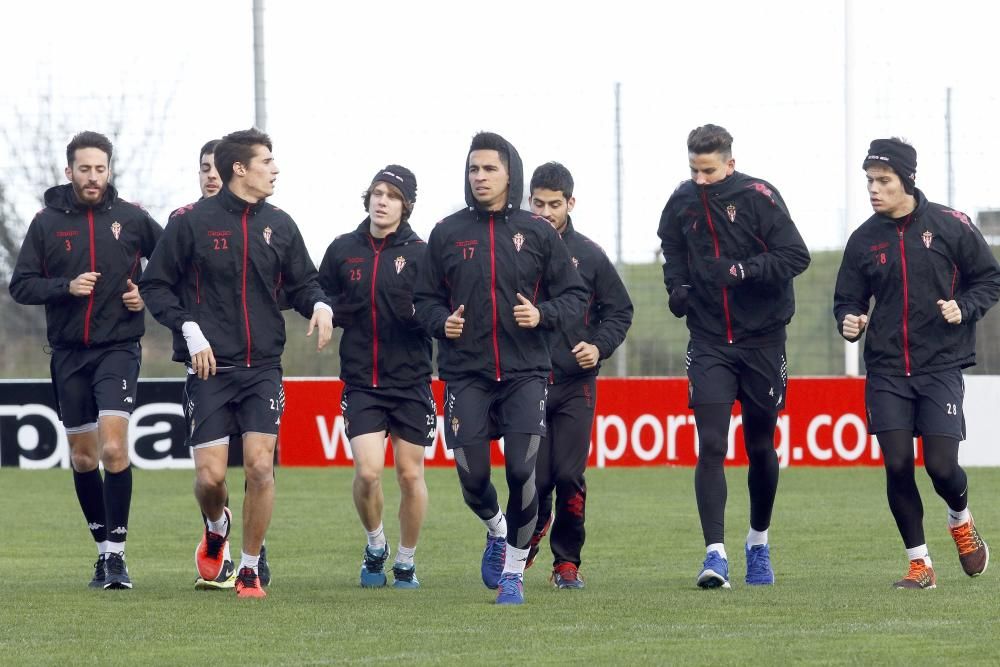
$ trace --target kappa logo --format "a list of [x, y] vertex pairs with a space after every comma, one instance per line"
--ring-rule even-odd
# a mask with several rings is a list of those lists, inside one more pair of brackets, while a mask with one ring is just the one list
[[406, 260], [404, 256], [399, 256], [394, 260], [394, 264], [397, 274], [400, 274], [406, 265]]
[[92, 531], [98, 530], [104, 527], [104, 524], [94, 523], [88, 523], [88, 529]]
[[123, 400], [124, 403], [128, 404], [132, 404], [133, 402], [133, 398], [130, 396], [126, 396]]
[[726, 208], [727, 214], [731, 223], [735, 222], [737, 210], [734, 204], [730, 203]]
[[272, 229], [267, 225], [263, 231], [263, 238], [268, 245], [271, 245]]
[[111, 534], [122, 535], [126, 535], [128, 531], [127, 532], [127, 528], [123, 526], [120, 526], [110, 531]]
[[518, 231], [512, 238], [516, 251], [520, 252], [523, 246], [525, 241], [525, 237]]
[[921, 236], [923, 243], [927, 249], [930, 249], [933, 237], [933, 234], [927, 229]]
[[579, 268], [579, 261], [576, 257], [572, 257], [571, 259], [574, 266], [578, 271]]
[[121, 224], [116, 221], [114, 221], [111, 226], [111, 230], [113, 235], [116, 240], [120, 240], [121, 228], [122, 230]]

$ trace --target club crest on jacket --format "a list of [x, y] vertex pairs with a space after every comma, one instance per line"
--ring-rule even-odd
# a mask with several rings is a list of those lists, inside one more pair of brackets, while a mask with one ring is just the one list
[[726, 208], [727, 213], [731, 223], [735, 223], [736, 213], [736, 208], [734, 204], [729, 204]]
[[512, 239], [516, 250], [518, 253], [522, 249], [525, 239], [525, 237], [519, 232], [514, 235]]
[[927, 231], [923, 232], [921, 236], [923, 243], [928, 250], [931, 246], [933, 235], [928, 229]]
[[266, 243], [270, 246], [272, 234], [272, 229], [267, 225], [263, 231], [263, 237]]
[[399, 256], [394, 260], [394, 264], [397, 274], [400, 274], [404, 268], [406, 264], [406, 260], [404, 256]]
[[121, 227], [120, 223], [116, 221], [111, 224], [111, 230], [116, 240], [120, 240]]

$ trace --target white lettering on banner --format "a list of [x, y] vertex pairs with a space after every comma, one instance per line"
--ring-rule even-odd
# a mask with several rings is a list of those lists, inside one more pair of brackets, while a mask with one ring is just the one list
[[327, 426], [326, 417], [322, 415], [316, 415], [316, 422], [322, 444], [324, 455], [326, 459], [332, 461], [336, 460], [338, 445], [343, 448], [345, 456], [348, 460], [353, 460], [353, 456], [349, 444], [344, 423], [343, 416], [339, 415], [334, 418], [332, 429]]
[[[833, 440], [834, 448], [839, 456], [846, 461], [855, 461], [863, 455], [867, 446], [868, 437], [865, 422], [856, 415], [847, 413], [841, 416], [834, 425]], [[844, 430], [849, 427], [853, 427], [856, 433], [855, 445], [851, 448], [846, 447], [844, 441]]]
[[[597, 468], [604, 468], [606, 461], [615, 461], [622, 457], [628, 445], [627, 430], [624, 420], [619, 415], [599, 415], [596, 422], [597, 434]], [[613, 429], [618, 434], [615, 449], [609, 449], [607, 435], [609, 429]]]
[[807, 446], [811, 455], [818, 461], [826, 461], [832, 458], [832, 451], [822, 448], [817, 439], [817, 433], [820, 427], [832, 425], [832, 419], [830, 415], [818, 415], [811, 420], [807, 430]]
[[[631, 445], [637, 457], [644, 462], [650, 462], [656, 460], [663, 448], [664, 440], [664, 432], [658, 419], [654, 416], [650, 414], [643, 414], [638, 417], [632, 425], [631, 434]], [[653, 433], [653, 440], [652, 445], [648, 450], [643, 446], [642, 439], [642, 431], [644, 427], [649, 427]]]
[[[141, 469], [191, 469], [195, 468], [193, 458], [176, 458], [170, 455], [173, 446], [172, 427], [168, 421], [162, 420], [143, 426], [138, 424], [147, 416], [174, 415], [183, 418], [183, 406], [178, 403], [149, 403], [135, 408], [130, 421], [129, 436], [129, 458]], [[136, 444], [141, 438], [158, 435], [164, 436], [151, 443], [153, 450], [164, 455], [162, 457], [153, 459], [141, 456], [137, 451]]]
[[735, 457], [735, 435], [737, 428], [742, 427], [742, 416], [730, 417], [730, 423], [727, 438], [727, 450], [726, 459], [732, 461]]
[[[669, 415], [666, 419], [667, 441], [667, 461], [673, 461], [677, 460], [677, 433], [679, 429], [686, 425], [694, 427], [695, 423], [693, 413], [686, 415]], [[697, 432], [695, 428], [694, 435], [695, 446], [697, 449]]]
[[[19, 455], [18, 464], [21, 469], [46, 469], [55, 467], [70, 468], [70, 451], [67, 437], [57, 413], [50, 407], [40, 404], [26, 404], [21, 406], [15, 405], [0, 405], [0, 417], [13, 417], [19, 422], [29, 417], [36, 416], [42, 418], [50, 423], [56, 436], [56, 445], [52, 454], [43, 459], [37, 460]], [[41, 444], [41, 434], [36, 426], [27, 423], [18, 425], [16, 433], [16, 442], [20, 451], [31, 452], [35, 451]]]

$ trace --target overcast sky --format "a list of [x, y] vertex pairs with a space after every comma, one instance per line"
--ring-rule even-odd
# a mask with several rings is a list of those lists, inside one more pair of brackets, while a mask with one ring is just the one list
[[[655, 234], [660, 211], [676, 184], [688, 177], [685, 138], [691, 128], [711, 121], [732, 131], [738, 170], [772, 181], [782, 193], [810, 248], [831, 248], [843, 244], [846, 219], [853, 228], [869, 215], [860, 163], [872, 137], [905, 136], [918, 150], [917, 184], [934, 200], [947, 203], [945, 89], [951, 86], [955, 206], [970, 213], [1000, 205], [992, 158], [1000, 153], [998, 59], [993, 40], [1000, 13], [992, 3], [956, 3], [887, 1], [849, 4], [850, 142], [845, 146], [845, 6], [843, 2], [599, 3], [559, 2], [320, 2], [265, 0], [268, 130], [280, 172], [273, 201], [295, 217], [317, 262], [334, 236], [354, 228], [364, 217], [360, 195], [378, 168], [394, 162], [410, 167], [418, 178], [418, 198], [412, 224], [425, 238], [436, 221], [464, 204], [461, 178], [470, 137], [480, 128], [501, 133], [519, 149], [528, 172], [543, 161], [559, 160], [571, 169], [577, 182], [575, 223], [615, 257], [614, 83], [622, 83], [624, 255], [627, 261], [651, 261], [659, 244]], [[165, 225], [168, 211], [197, 198], [197, 151], [205, 140], [254, 124], [251, 0], [86, 3], [50, 0], [4, 7], [5, 66], [0, 77], [0, 122], [7, 136], [20, 140], [18, 114], [38, 121], [40, 96], [51, 95], [52, 151], [59, 161], [73, 130], [110, 131], [110, 122], [123, 120], [122, 155], [143, 144], [149, 172], [142, 180], [118, 183], [124, 198], [152, 203], [152, 213]], [[0, 178], [15, 184], [11, 152], [0, 150]]]

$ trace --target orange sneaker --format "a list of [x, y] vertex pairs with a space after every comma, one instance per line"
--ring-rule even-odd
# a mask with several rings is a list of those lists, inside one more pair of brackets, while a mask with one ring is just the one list
[[236, 579], [235, 588], [238, 598], [264, 598], [267, 594], [260, 585], [259, 578], [256, 571], [249, 567], [242, 567]]
[[206, 525], [201, 539], [195, 553], [196, 567], [201, 578], [207, 581], [215, 580], [219, 575], [223, 567], [225, 558], [225, 550], [232, 522], [232, 515], [228, 507], [223, 509], [228, 520], [227, 530], [225, 536], [209, 531]]
[[922, 557], [910, 561], [908, 574], [898, 581], [893, 586], [898, 589], [932, 589], [936, 588], [936, 577], [932, 567], [927, 565]]
[[955, 527], [948, 527], [958, 550], [961, 565], [965, 573], [971, 577], [978, 576], [984, 573], [987, 568], [989, 560], [989, 548], [978, 532], [970, 515], [970, 521]]

